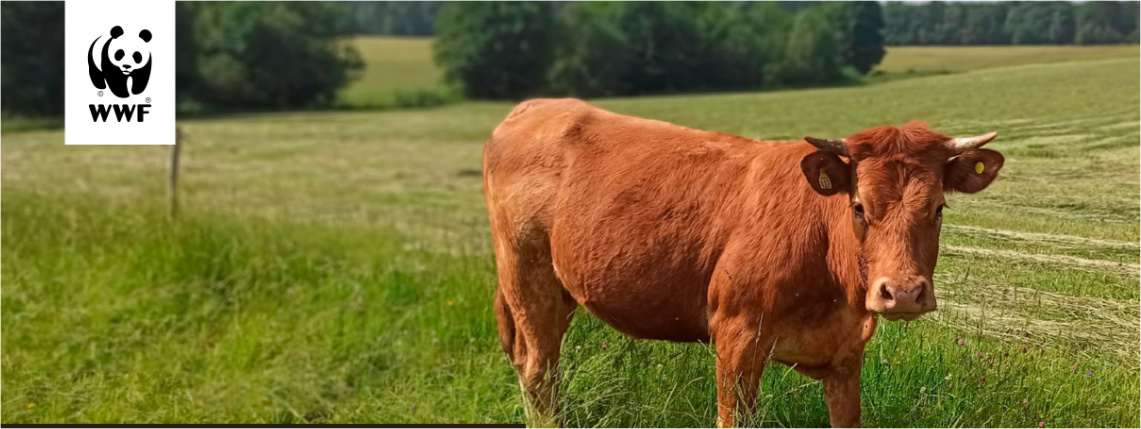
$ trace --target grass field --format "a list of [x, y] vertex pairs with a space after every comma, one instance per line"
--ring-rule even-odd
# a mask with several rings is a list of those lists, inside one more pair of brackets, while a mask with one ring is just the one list
[[888, 47], [886, 56], [877, 69], [887, 72], [956, 72], [996, 67], [1030, 64], [1039, 64], [1126, 57], [1135, 58], [1141, 53], [1138, 45], [1082, 46], [1071, 45], [1069, 46], [902, 46]]
[[[419, 111], [297, 113], [186, 121], [181, 217], [169, 222], [164, 212], [165, 148], [152, 147], [65, 147], [61, 130], [3, 134], [2, 199], [2, 422], [7, 423], [228, 423], [523, 422], [523, 412], [513, 371], [498, 346], [491, 306], [495, 280], [479, 174], [482, 142], [512, 106], [502, 103], [466, 103]], [[941, 310], [911, 324], [883, 323], [870, 343], [862, 381], [865, 426], [1138, 426], [1139, 422], [1139, 301], [1139, 172], [1139, 60], [1135, 57], [987, 69], [858, 87], [780, 92], [603, 100], [597, 103], [611, 110], [752, 137], [840, 136], [877, 124], [900, 124], [917, 117], [952, 135], [998, 130], [1001, 137], [990, 146], [1008, 157], [1001, 177], [983, 194], [949, 196], [936, 288]], [[562, 414], [568, 426], [710, 426], [716, 413], [712, 350], [707, 346], [631, 340], [580, 310], [563, 345]], [[769, 426], [823, 426], [828, 422], [820, 384], [776, 364], [764, 375], [760, 422]]]
[[347, 106], [356, 107], [365, 107], [398, 105], [404, 101], [400, 97], [408, 98], [423, 93], [447, 95], [441, 80], [442, 75], [432, 59], [432, 38], [410, 38], [365, 36], [354, 38], [350, 43], [357, 48], [366, 67], [356, 81], [345, 88], [339, 94], [340, 102]]

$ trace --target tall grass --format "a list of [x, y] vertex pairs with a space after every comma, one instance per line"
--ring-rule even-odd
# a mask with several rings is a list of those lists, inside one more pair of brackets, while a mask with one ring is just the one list
[[9, 192], [3, 200], [4, 416], [5, 422], [225, 422], [428, 421], [496, 422], [514, 420], [512, 372], [500, 362], [490, 313], [482, 303], [491, 297], [491, 261], [484, 255], [446, 257], [403, 248], [387, 234], [240, 221], [190, 212], [176, 222], [166, 222], [162, 211], [151, 205], [114, 205], [62, 196], [29, 195]]
[[[11, 193], [2, 201], [5, 422], [522, 422], [514, 375], [498, 347], [489, 305], [494, 279], [489, 254], [450, 255], [414, 250], [384, 231], [350, 231], [285, 223], [243, 222], [196, 212], [170, 223], [155, 202], [125, 205], [58, 195]], [[1028, 426], [1041, 421], [1066, 426], [1129, 426], [1137, 414], [1137, 375], [1112, 356], [1087, 356], [1077, 349], [1044, 347], [1022, 334], [995, 339], [979, 330], [951, 330], [935, 320], [883, 325], [868, 348], [864, 373], [865, 423], [880, 426]], [[637, 341], [621, 336], [581, 311], [563, 347], [563, 419], [573, 426], [672, 426], [709, 424], [715, 415], [712, 349], [704, 345]], [[820, 385], [774, 363], [764, 381], [759, 424], [827, 425]], [[984, 322], [971, 315], [942, 312], [940, 319], [963, 318], [966, 325]]]

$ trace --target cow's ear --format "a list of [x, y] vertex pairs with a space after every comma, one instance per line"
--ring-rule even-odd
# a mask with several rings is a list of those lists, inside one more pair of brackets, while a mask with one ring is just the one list
[[987, 149], [978, 149], [965, 152], [948, 161], [945, 166], [944, 177], [944, 190], [967, 193], [974, 193], [983, 190], [994, 180], [1004, 163], [1004, 158], [1002, 154], [996, 151]]
[[811, 187], [819, 194], [827, 196], [843, 191], [847, 191], [850, 184], [851, 176], [849, 164], [845, 163], [840, 157], [830, 152], [818, 151], [805, 156], [801, 162], [801, 169]]

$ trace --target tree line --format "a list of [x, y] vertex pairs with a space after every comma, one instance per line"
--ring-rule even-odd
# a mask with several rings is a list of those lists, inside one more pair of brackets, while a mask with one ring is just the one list
[[[1051, 1], [1025, 2], [934, 2], [883, 2], [884, 32], [887, 45], [998, 45], [1021, 44], [1097, 44], [1138, 43], [1138, 1], [1055, 2]], [[382, 1], [378, 2], [344, 2], [351, 11], [347, 25], [354, 34], [420, 36], [434, 36], [436, 16], [445, 2], [436, 1], [418, 2]], [[794, 13], [820, 5], [815, 2], [797, 1], [778, 2], [784, 10]], [[569, 3], [554, 3], [556, 9]]]
[[[208, 113], [237, 110], [265, 110], [320, 107], [334, 104], [337, 90], [349, 83], [363, 65], [357, 52], [342, 40], [351, 34], [344, 25], [347, 11], [339, 4], [319, 2], [176, 2], [176, 88], [179, 113]], [[57, 116], [63, 114], [64, 23], [63, 2], [5, 2], [0, 3], [0, 59], [0, 77], [0, 111], [6, 115], [35, 116]]]
[[840, 80], [847, 74], [867, 73], [884, 57], [880, 4], [875, 2], [850, 2], [801, 7], [762, 2], [579, 2], [564, 4], [535, 2], [451, 2], [444, 5], [436, 22], [435, 58], [449, 82], [459, 85], [470, 98], [519, 99], [538, 95], [613, 96], [720, 90], [736, 90], [829, 84]]
[[965, 3], [951, 2], [907, 3], [891, 2], [884, 5], [885, 39], [888, 45], [1024, 45], [1105, 44], [1138, 43], [1139, 3], [1134, 1], [1124, 2], [1093, 1], [1080, 3], [1035, 1], [1027, 2]]
[[[450, 81], [462, 87], [471, 98], [511, 98], [553, 93], [598, 96], [809, 85], [837, 81], [845, 71], [866, 72], [883, 57], [879, 4], [873, 2], [809, 8], [806, 3], [713, 3], [617, 2], [613, 3], [321, 2], [178, 2], [176, 9], [176, 83], [179, 114], [323, 107], [335, 104], [336, 91], [349, 83], [364, 65], [346, 37], [366, 31], [408, 35], [437, 34], [436, 56]], [[63, 4], [59, 2], [3, 2], [0, 9], [3, 20], [1, 111], [6, 115], [61, 115], [63, 108]]]
[[445, 2], [437, 1], [345, 1], [340, 3], [346, 10], [345, 19], [343, 23], [349, 33], [363, 35], [427, 36], [435, 35], [434, 26], [439, 10]]

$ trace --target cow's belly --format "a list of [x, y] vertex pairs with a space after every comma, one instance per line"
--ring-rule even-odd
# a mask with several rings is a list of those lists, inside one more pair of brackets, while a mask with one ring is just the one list
[[[617, 330], [638, 338], [680, 341], [707, 341], [710, 335], [707, 311], [707, 297], [710, 273], [702, 266], [700, 253], [684, 250], [695, 246], [666, 236], [619, 230], [610, 230], [589, 235], [583, 233], [588, 227], [568, 228], [551, 234], [552, 256], [556, 273], [569, 294], [588, 311]], [[623, 240], [622, 237], [652, 237], [639, 240]]]
[[623, 269], [611, 269], [581, 265], [561, 265], [557, 252], [554, 256], [556, 271], [564, 287], [573, 298], [590, 313], [617, 330], [637, 338], [690, 342], [695, 341], [708, 341], [709, 335], [705, 293], [708, 281], [702, 279], [700, 274], [695, 272], [670, 272], [648, 264], [638, 264], [633, 261], [625, 261]]
[[678, 305], [643, 306], [609, 300], [589, 301], [581, 303], [589, 312], [618, 331], [636, 338], [686, 342], [709, 341], [708, 327], [704, 315], [697, 315], [691, 310]]

